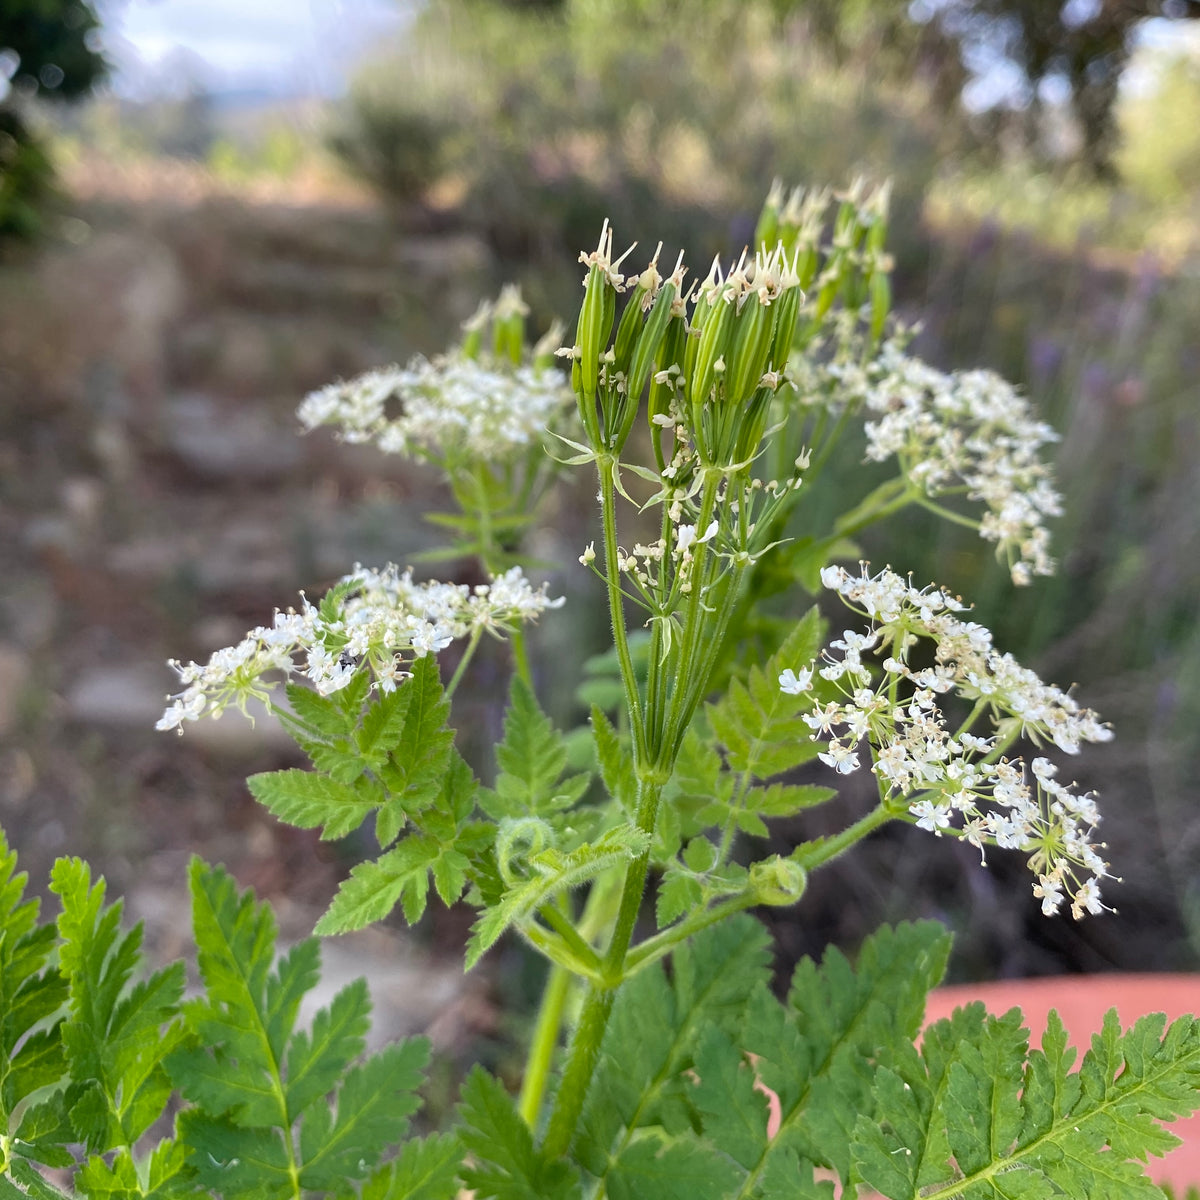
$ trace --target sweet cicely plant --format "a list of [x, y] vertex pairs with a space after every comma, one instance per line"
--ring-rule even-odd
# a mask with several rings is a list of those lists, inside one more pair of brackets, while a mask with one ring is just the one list
[[[417, 1040], [362, 1058], [369, 996], [360, 980], [300, 1029], [297, 1006], [318, 979], [319, 942], [308, 939], [276, 961], [271, 912], [199, 860], [190, 873], [203, 995], [184, 1001], [181, 965], [139, 979], [139, 948], [81, 862], [62, 860], [53, 879], [63, 910], [56, 927], [41, 925], [8, 866], [0, 896], [4, 1058], [1, 1195], [337, 1197], [505, 1200], [808, 1199], [880, 1194], [893, 1200], [1161, 1196], [1143, 1168], [1175, 1140], [1157, 1124], [1192, 1111], [1200, 1097], [1200, 1022], [1147, 1017], [1123, 1033], [1113, 1013], [1077, 1068], [1058, 1019], [1034, 1048], [1015, 1011], [997, 1018], [972, 1005], [921, 1034], [925, 998], [946, 967], [950, 938], [931, 921], [878, 930], [850, 961], [836, 949], [799, 965], [783, 1002], [771, 992], [769, 939], [750, 909], [802, 904], [808, 877], [890, 821], [1028, 858], [1034, 897], [1045, 913], [1101, 914], [1109, 876], [1094, 797], [1060, 781], [1054, 757], [1111, 737], [1100, 717], [1005, 654], [957, 595], [857, 557], [856, 534], [913, 504], [979, 530], [1023, 584], [1053, 569], [1045, 523], [1059, 503], [1039, 450], [1054, 436], [1010, 387], [986, 372], [946, 375], [912, 358], [889, 314], [885, 192], [856, 187], [834, 204], [828, 193], [771, 193], [751, 253], [689, 285], [683, 263], [626, 268], [607, 227], [588, 254], [576, 333], [554, 358], [559, 331], [526, 349], [523, 304], [512, 290], [478, 312], [454, 352], [325, 388], [303, 402], [301, 420], [441, 468], [458, 511], [439, 517], [458, 556], [476, 555], [490, 581], [472, 586], [418, 580], [411, 570], [357, 568], [315, 605], [305, 598], [206, 663], [176, 664], [183, 684], [159, 725], [169, 730], [260, 698], [272, 708], [312, 765], [252, 776], [250, 791], [280, 819], [337, 840], [369, 823], [379, 854], [353, 868], [315, 932], [334, 936], [401, 913], [415, 923], [431, 899], [475, 906], [468, 970], [504, 935], [523, 938], [550, 965], [518, 1096], [478, 1066], [465, 1079], [452, 1127], [418, 1139], [406, 1137], [428, 1048]], [[598, 526], [579, 556], [608, 597], [612, 670], [582, 736], [568, 737], [542, 711], [522, 628], [564, 602], [525, 578], [522, 539], [564, 471], [589, 473], [597, 486]], [[454, 699], [469, 692], [485, 634], [512, 647], [512, 688], [494, 764], [468, 763], [455, 744]], [[840, 436], [864, 420], [868, 458], [895, 466], [894, 475], [822, 528], [811, 501]], [[784, 857], [760, 851], [770, 822], [838, 801], [837, 782], [852, 774], [871, 778], [872, 808]], [[840, 618], [830, 632], [811, 595]]]

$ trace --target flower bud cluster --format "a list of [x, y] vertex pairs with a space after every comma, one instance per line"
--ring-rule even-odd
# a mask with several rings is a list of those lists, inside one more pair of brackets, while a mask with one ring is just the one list
[[216, 651], [205, 664], [170, 661], [185, 687], [173, 697], [156, 729], [182, 729], [182, 722], [220, 714], [232, 704], [243, 710], [251, 698], [266, 700], [275, 684], [268, 676], [278, 672], [305, 677], [322, 696], [346, 687], [360, 670], [369, 671], [375, 686], [390, 692], [414, 659], [443, 650], [453, 641], [483, 631], [495, 633], [511, 630], [565, 601], [548, 597], [545, 586], [533, 588], [519, 567], [475, 588], [460, 584], [413, 581], [411, 572], [389, 565], [380, 570], [357, 567], [315, 607], [303, 596], [300, 610], [277, 611], [271, 625], [251, 629], [237, 645]]
[[[1084, 742], [1108, 742], [1113, 735], [1094, 713], [993, 647], [989, 630], [961, 618], [962, 603], [939, 588], [918, 588], [888, 569], [872, 577], [864, 567], [858, 576], [834, 565], [822, 571], [822, 583], [872, 623], [868, 633], [847, 631], [824, 652], [824, 666], [782, 672], [780, 689], [795, 694], [812, 689], [814, 672], [837, 688], [844, 699], [817, 705], [803, 718], [815, 734], [829, 739], [821, 760], [841, 774], [857, 771], [865, 743], [885, 802], [903, 805], [919, 827], [960, 837], [981, 850], [987, 845], [1023, 850], [1036, 877], [1035, 893], [1050, 914], [1068, 897], [1074, 917], [1101, 910], [1097, 880], [1109, 872], [1091, 835], [1100, 818], [1093, 796], [1077, 794], [1054, 779], [1054, 766], [1040, 757], [1027, 770], [1022, 760], [1001, 757], [1006, 747], [1022, 733], [1037, 744], [1046, 739], [1071, 754]], [[940, 699], [951, 694], [976, 703], [970, 718], [953, 733]], [[933, 642], [932, 665], [913, 667], [909, 659], [920, 641]], [[987, 713], [993, 722], [988, 737], [973, 733], [970, 726]]]
[[[560, 352], [572, 361], [572, 380], [589, 440], [597, 451], [619, 452], [629, 434], [649, 384], [648, 414], [661, 470], [668, 463], [661, 446], [662, 430], [684, 421], [703, 463], [727, 466], [752, 459], [765, 430], [770, 402], [782, 379], [782, 370], [791, 349], [803, 295], [794, 263], [780, 246], [741, 259], [726, 275], [716, 260], [705, 280], [684, 293], [682, 255], [671, 275], [664, 278], [657, 267], [658, 250], [645, 271], [624, 276], [618, 268], [630, 251], [612, 260], [612, 234], [606, 223], [596, 250], [580, 256], [587, 270], [575, 344]], [[630, 291], [618, 322], [617, 295]]]
[[[544, 431], [559, 424], [573, 397], [560, 372], [552, 366], [550, 343], [558, 344], [562, 326], [556, 326], [528, 353], [524, 346], [524, 304], [517, 289], [509, 287], [496, 302], [486, 302], [465, 325], [465, 337], [459, 351], [432, 359], [414, 358], [406, 368], [393, 366], [369, 372], [348, 382], [339, 382], [310, 393], [299, 406], [298, 416], [306, 432], [324, 424], [334, 426], [347, 443], [374, 443], [385, 452], [444, 463], [465, 458], [506, 463], [539, 443]], [[492, 332], [485, 346], [484, 334]]]
[[[777, 180], [772, 186], [756, 229], [755, 246], [780, 244], [792, 258], [802, 288], [810, 296], [802, 313], [798, 341], [805, 347], [817, 337], [839, 296], [855, 322], [866, 320], [872, 344], [877, 344], [891, 309], [890, 274], [893, 260], [885, 251], [891, 185], [871, 187], [860, 177], [845, 192], [836, 196], [828, 189], [794, 189], [788, 194]], [[829, 223], [829, 211], [835, 198], [839, 202], [832, 221], [832, 237], [828, 246], [821, 246]]]

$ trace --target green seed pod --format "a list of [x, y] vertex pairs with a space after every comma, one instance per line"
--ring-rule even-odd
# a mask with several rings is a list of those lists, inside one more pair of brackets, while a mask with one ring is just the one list
[[889, 276], [882, 270], [876, 270], [872, 275], [870, 281], [871, 305], [871, 319], [870, 334], [872, 348], [879, 345], [891, 307], [891, 288]]
[[702, 298], [695, 301], [690, 324], [690, 330], [685, 347], [684, 360], [682, 364], [685, 380], [693, 379], [704, 324], [711, 315], [712, 311]]
[[[734, 319], [734, 304], [723, 299], [719, 293], [706, 316], [695, 358], [695, 365], [688, 378], [688, 401], [694, 413], [706, 402], [714, 381], [716, 361], [724, 357]], [[697, 308], [708, 305], [708, 300], [701, 300]]]
[[[600, 354], [606, 348], [611, 327], [611, 317], [605, 322], [608, 294], [613, 290], [605, 275], [594, 263], [589, 270], [585, 288], [585, 296], [578, 320], [576, 344], [582, 349], [579, 362], [582, 390], [585, 395], [594, 396], [598, 385], [599, 361]], [[615, 311], [615, 295], [612, 303]]]
[[[655, 360], [659, 371], [667, 370], [672, 366], [682, 367], [687, 345], [686, 320], [682, 316], [670, 319], [658, 354]], [[669, 403], [673, 389], [669, 383], [661, 383], [651, 380], [648, 402], [648, 418], [666, 414], [669, 410]]]
[[833, 232], [833, 245], [840, 247], [848, 242], [851, 230], [856, 218], [857, 210], [854, 204], [848, 200], [843, 200], [839, 207], [835, 218]]
[[794, 286], [785, 289], [782, 295], [774, 302], [777, 312], [769, 360], [770, 365], [777, 371], [782, 371], [786, 365], [791, 353], [794, 342], [800, 307], [804, 297], [800, 286]]
[[760, 387], [753, 393], [742, 420], [735, 451], [735, 461], [744, 462], [750, 459], [756, 451], [762, 439], [770, 412], [770, 403], [775, 391], [768, 387]]
[[[799, 279], [801, 289], [807, 291], [811, 286], [817, 274], [820, 263], [819, 253], [815, 245], [810, 244], [800, 249], [795, 265], [796, 273]], [[792, 247], [786, 247], [791, 253]]]
[[616, 289], [606, 277], [605, 284], [602, 294], [602, 313], [601, 322], [602, 336], [598, 351], [598, 356], [602, 355], [608, 350], [616, 313], [616, 301], [617, 293]]
[[497, 359], [507, 359], [515, 365], [520, 365], [524, 347], [524, 318], [518, 313], [514, 313], [494, 321], [493, 335], [495, 355]]
[[829, 312], [840, 288], [846, 268], [844, 257], [840, 252], [835, 251], [825, 269], [826, 279], [818, 291], [814, 316], [819, 322]]
[[659, 351], [671, 319], [671, 309], [677, 292], [673, 283], [667, 282], [661, 288], [638, 339], [627, 376], [628, 393], [632, 400], [638, 401], [654, 363], [659, 357]]
[[873, 197], [870, 205], [872, 217], [866, 241], [866, 248], [873, 256], [882, 253], [886, 244], [889, 222], [890, 192], [890, 183], [886, 183], [878, 189]]
[[885, 247], [888, 233], [888, 220], [886, 212], [877, 215], [868, 228], [865, 243], [865, 247], [868, 253], [874, 256], [882, 253]]
[[614, 370], [628, 374], [635, 346], [638, 342], [644, 320], [643, 301], [648, 291], [639, 284], [630, 295], [618, 326], [614, 347], [615, 357]]
[[754, 250], [775, 246], [780, 239], [779, 226], [779, 209], [772, 201], [772, 195], [769, 195], [756, 225], [754, 237]]
[[739, 405], [752, 393], [766, 367], [766, 361], [772, 341], [775, 314], [773, 307], [759, 302], [757, 296], [751, 295], [746, 300], [741, 311], [736, 318], [727, 356], [728, 367], [725, 378], [725, 395], [730, 404]]

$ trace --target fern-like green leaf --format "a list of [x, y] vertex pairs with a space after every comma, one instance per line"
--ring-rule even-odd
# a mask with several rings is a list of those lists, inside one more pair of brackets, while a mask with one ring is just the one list
[[778, 650], [764, 666], [752, 665], [745, 683], [734, 678], [724, 698], [705, 707], [709, 725], [725, 749], [728, 765], [733, 772], [765, 781], [815, 757], [819, 749], [799, 714], [811, 706], [811, 696], [784, 694], [777, 681], [783, 669], [806, 666], [818, 654], [822, 639], [822, 622], [815, 607], [796, 626]]
[[882, 1121], [859, 1120], [853, 1149], [856, 1176], [892, 1200], [1013, 1198], [1087, 1196], [1091, 1200], [1149, 1200], [1162, 1194], [1144, 1173], [1142, 1159], [1174, 1147], [1179, 1141], [1158, 1123], [1182, 1117], [1200, 1106], [1200, 1020], [1184, 1016], [1166, 1029], [1163, 1015], [1144, 1017], [1123, 1035], [1114, 1009], [1108, 1015], [1077, 1073], [1069, 1072], [1074, 1057], [1057, 1014], [1052, 1014], [1041, 1048], [1025, 1053], [1027, 1035], [1015, 1010], [1002, 1017], [963, 1021], [957, 1013], [958, 1037], [951, 1050], [948, 1024], [935, 1026], [923, 1047], [896, 1071], [880, 1070], [875, 1085], [875, 1099]]
[[713, 1147], [688, 1136], [675, 1140], [653, 1135], [634, 1142], [624, 1149], [607, 1177], [607, 1193], [611, 1200], [724, 1200], [737, 1185], [739, 1174], [735, 1165]]
[[105, 882], [91, 883], [90, 868], [78, 859], [61, 859], [54, 865], [50, 887], [61, 899], [63, 910], [58, 922], [60, 967], [69, 985], [70, 1014], [60, 1031], [73, 1082], [70, 1119], [90, 1152], [124, 1151], [132, 1171], [132, 1146], [164, 1110], [173, 1090], [163, 1060], [188, 1037], [178, 1013], [185, 981], [183, 963], [176, 963], [129, 987], [141, 960], [141, 926], [123, 935], [120, 931], [121, 903], [104, 908]]
[[294, 826], [305, 829], [322, 827], [322, 840], [340, 839], [356, 829], [380, 805], [382, 797], [378, 786], [361, 776], [352, 783], [343, 783], [328, 775], [294, 768], [249, 776], [247, 784], [253, 796], [279, 819]]
[[440, 783], [441, 790], [435, 805], [418, 814], [418, 830], [376, 859], [354, 867], [315, 929], [320, 936], [353, 931], [385, 918], [399, 902], [409, 923], [414, 925], [426, 908], [430, 879], [444, 904], [453, 904], [463, 893], [472, 875], [472, 857], [477, 854], [485, 837], [493, 836], [492, 830], [481, 831], [468, 824], [479, 784], [458, 751], [451, 750]]
[[637, 800], [637, 784], [631, 752], [623, 745], [617, 732], [599, 706], [592, 705], [591, 724], [597, 759], [602, 780], [608, 793], [631, 818], [635, 814]]
[[563, 777], [569, 759], [564, 738], [540, 709], [532, 690], [518, 677], [513, 678], [509, 705], [505, 718], [505, 737], [495, 750], [499, 771], [494, 789], [484, 790], [479, 797], [480, 807], [497, 821], [507, 817], [547, 816], [572, 806], [586, 789], [590, 777], [583, 773]]
[[444, 775], [451, 757], [454, 734], [446, 725], [450, 709], [440, 682], [435, 655], [427, 655], [414, 661], [411, 677], [396, 690], [408, 693], [402, 723], [389, 735], [388, 759], [379, 767], [378, 774], [388, 792], [388, 798], [378, 812], [375, 833], [380, 846], [385, 848], [393, 842], [409, 817], [435, 804], [442, 791]]
[[410, 1139], [396, 1158], [374, 1174], [363, 1188], [362, 1200], [454, 1200], [459, 1193], [458, 1179], [463, 1159], [463, 1148], [457, 1136], [451, 1134], [435, 1135], [422, 1139]]
[[737, 917], [698, 935], [675, 952], [671, 979], [657, 963], [632, 977], [618, 994], [573, 1147], [576, 1160], [594, 1176], [605, 1179], [649, 1127], [668, 1126], [674, 1134], [689, 1123], [683, 1105], [687, 1086], [682, 1074], [694, 1064], [695, 1039], [706, 1025], [732, 1032], [740, 1027], [747, 998], [769, 980], [768, 939], [762, 925], [748, 917]]
[[[704, 1137], [742, 1167], [739, 1185], [726, 1194], [739, 1200], [833, 1196], [829, 1183], [815, 1180], [813, 1166], [835, 1169], [845, 1185], [850, 1176], [851, 1145], [860, 1115], [873, 1113], [873, 1083], [880, 1068], [910, 1047], [918, 1031], [928, 990], [941, 978], [950, 941], [939, 925], [928, 922], [877, 931], [864, 945], [855, 968], [838, 952], [829, 950], [820, 968], [806, 959], [797, 968], [787, 1005], [781, 1005], [761, 986], [746, 1001], [742, 1026], [723, 1037], [709, 1031], [698, 1041], [699, 1064], [690, 1094]], [[780, 1101], [781, 1122], [772, 1136], [767, 1135], [766, 1109], [753, 1092], [758, 1083], [773, 1091]]]
[[470, 1155], [469, 1164], [461, 1169], [462, 1180], [474, 1193], [476, 1200], [576, 1200], [581, 1194], [577, 1172], [564, 1160], [545, 1158], [534, 1145], [529, 1127], [517, 1112], [501, 1083], [477, 1066], [469, 1074], [463, 1086], [459, 1111], [461, 1142]]
[[303, 1112], [300, 1130], [301, 1186], [318, 1191], [335, 1189], [346, 1180], [364, 1175], [364, 1164], [375, 1165], [385, 1147], [396, 1143], [407, 1131], [411, 1114], [420, 1106], [415, 1090], [422, 1084], [429, 1056], [429, 1044], [422, 1038], [392, 1045], [344, 1073], [333, 1104], [313, 1103]]
[[405, 912], [411, 923], [424, 911], [428, 890], [429, 872], [438, 859], [439, 847], [433, 839], [413, 835], [406, 838], [378, 859], [360, 864], [352, 869], [350, 877], [342, 883], [330, 907], [316, 926], [317, 935], [325, 936], [356, 930], [383, 919], [403, 898]]
[[254, 775], [247, 781], [253, 795], [280, 819], [302, 828], [321, 827], [324, 840], [344, 838], [376, 811], [375, 833], [381, 847], [389, 846], [412, 817], [437, 802], [452, 751], [453, 731], [445, 727], [449, 711], [433, 655], [415, 661], [411, 675], [390, 692], [368, 697], [368, 674], [358, 672], [347, 687], [327, 698], [293, 685], [287, 690], [293, 712], [282, 714], [285, 725], [314, 764], [315, 772], [292, 769]]
[[290, 682], [285, 689], [292, 712], [292, 719], [303, 724], [312, 735], [330, 740], [351, 736], [356, 725], [353, 716], [347, 713], [344, 708], [309, 688]]
[[[68, 984], [57, 969], [48, 965], [56, 941], [54, 924], [39, 924], [39, 902], [25, 897], [26, 875], [16, 872], [17, 858], [0, 830], [0, 1134], [10, 1139], [9, 1168], [27, 1158], [60, 1168], [74, 1161], [63, 1146], [74, 1138], [61, 1103], [26, 1104], [37, 1090], [58, 1083], [68, 1069], [60, 1038], [61, 1013], [68, 996]], [[0, 1169], [0, 1183], [7, 1177]]]
[[194, 860], [191, 868], [194, 932], [206, 995], [184, 1006], [197, 1044], [175, 1050], [166, 1064], [178, 1087], [195, 1106], [181, 1114], [179, 1126], [199, 1183], [225, 1196], [292, 1197], [299, 1187], [343, 1191], [350, 1181], [364, 1178], [386, 1150], [405, 1134], [428, 1051], [424, 1041], [397, 1044], [360, 1063], [369, 1018], [369, 998], [363, 981], [350, 984], [314, 1017], [311, 1031], [295, 1030], [300, 1003], [319, 981], [319, 946], [312, 938], [300, 943], [275, 964], [275, 922], [268, 906], [257, 904], [250, 893], [240, 895], [227, 873]]

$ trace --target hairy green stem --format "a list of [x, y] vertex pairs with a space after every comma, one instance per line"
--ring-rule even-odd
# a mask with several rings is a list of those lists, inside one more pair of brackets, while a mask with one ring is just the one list
[[481, 626], [473, 629], [466, 648], [463, 653], [452, 677], [445, 690], [445, 696], [448, 700], [452, 698], [476, 650], [483, 631]]
[[863, 838], [889, 821], [897, 818], [900, 814], [881, 805], [836, 835], [798, 848], [793, 857], [807, 870], [811, 871], [835, 859]]
[[919, 496], [914, 501], [917, 505], [951, 523], [956, 524], [976, 532], [980, 530], [980, 522], [966, 515], [944, 507], [924, 496]]
[[627, 978], [668, 954], [681, 943], [696, 934], [736, 913], [753, 906], [757, 902], [753, 892], [748, 891], [727, 898], [709, 908], [696, 913], [639, 944], [627, 957], [624, 972]]
[[551, 964], [532, 1040], [519, 1098], [519, 1113], [531, 1129], [535, 1131], [560, 1031], [563, 1014], [572, 978], [571, 972], [557, 964]]
[[598, 456], [603, 526], [603, 535], [610, 614], [616, 650], [630, 715], [636, 763], [645, 763], [646, 754], [645, 733], [639, 689], [628, 643], [619, 579], [618, 550], [614, 495], [615, 461], [610, 454]]
[[521, 927], [521, 932], [538, 951], [554, 965], [562, 966], [573, 974], [598, 983], [602, 978], [601, 969], [593, 953], [587, 958], [582, 958], [558, 936], [534, 921], [527, 921]]
[[512, 631], [510, 640], [512, 649], [515, 670], [522, 682], [532, 691], [533, 687], [532, 676], [523, 629], [517, 628]]
[[597, 973], [601, 967], [601, 962], [593, 947], [580, 935], [571, 917], [559, 910], [555, 904], [549, 903], [539, 910], [539, 914], [559, 935], [580, 960], [588, 964]]
[[[648, 850], [628, 865], [613, 935], [602, 964], [603, 976], [588, 989], [543, 1147], [550, 1156], [564, 1155], [572, 1141], [596, 1064], [617, 989], [622, 981], [625, 960], [640, 908], [651, 854]], [[662, 783], [644, 778], [640, 781], [637, 827], [653, 834], [662, 788]]]
[[[669, 709], [660, 742], [655, 746], [656, 760], [664, 767], [673, 764], [677, 746], [691, 717], [691, 711], [687, 705], [688, 681], [696, 677], [703, 622], [700, 618], [710, 548], [708, 543], [698, 543], [693, 553], [687, 613], [683, 626], [683, 640], [676, 658], [674, 686], [671, 693]], [[721, 475], [719, 470], [706, 467], [696, 528], [701, 537], [712, 519]], [[711, 661], [702, 670], [701, 687], [706, 684], [712, 666]], [[720, 642], [718, 637], [712, 644], [719, 648]], [[659, 669], [659, 664], [651, 664], [652, 669]]]
[[601, 1044], [615, 997], [615, 988], [594, 984], [585, 999], [579, 1022], [573, 1038], [570, 1054], [550, 1120], [543, 1147], [548, 1156], [557, 1157], [567, 1153], [582, 1111], [586, 1092], [596, 1065]]

